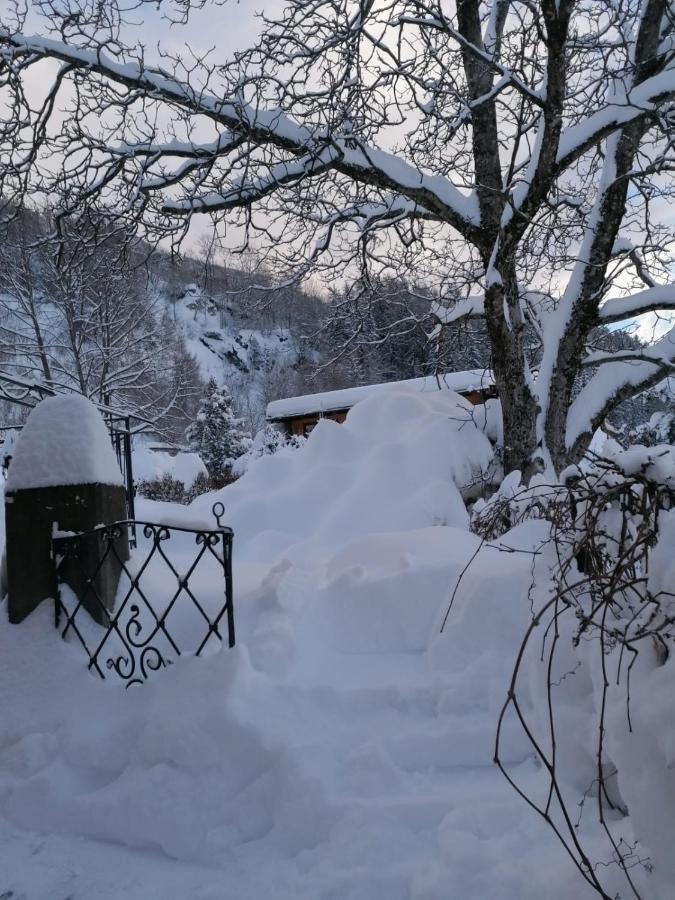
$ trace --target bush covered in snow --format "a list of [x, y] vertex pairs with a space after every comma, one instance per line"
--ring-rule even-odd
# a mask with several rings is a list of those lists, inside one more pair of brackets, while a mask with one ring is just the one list
[[[518, 722], [544, 767], [549, 781], [549, 795], [524, 793], [559, 836], [586, 881], [603, 897], [613, 896], [618, 884], [629, 890], [641, 863], [646, 873], [657, 863], [660, 885], [675, 877], [670, 848], [675, 832], [671, 799], [675, 783], [669, 770], [674, 733], [664, 717], [666, 688], [672, 692], [675, 607], [673, 550], [675, 542], [675, 446], [619, 448], [608, 441], [605, 457], [596, 456], [564, 471], [554, 485], [537, 476], [524, 486], [515, 472], [504, 481], [494, 498], [478, 507], [473, 522], [485, 539], [508, 542], [512, 527], [538, 518], [544, 528], [538, 552], [546, 567], [534, 559], [529, 594], [533, 615], [521, 644], [500, 719], [496, 754], [499, 761], [506, 722]], [[596, 822], [607, 844], [603, 851], [579, 838], [579, 821]], [[637, 839], [629, 840], [615, 823], [630, 812]]]
[[264, 427], [257, 432], [248, 450], [236, 460], [232, 468], [233, 474], [240, 476], [247, 470], [252, 461], [265, 456], [269, 456], [287, 449], [291, 450], [301, 448], [306, 438], [294, 435], [289, 436], [272, 424], [266, 423]]
[[186, 493], [185, 486], [183, 482], [175, 478], [170, 474], [166, 474], [149, 479], [141, 479], [136, 482], [136, 492], [141, 496], [147, 499], [155, 501], [184, 503]]
[[189, 486], [169, 473], [146, 479], [141, 479], [136, 482], [136, 490], [139, 495], [146, 499], [154, 501], [189, 504], [198, 497], [209, 492], [220, 489], [236, 481], [237, 475], [226, 471], [216, 476], [211, 476], [205, 473], [199, 473]]

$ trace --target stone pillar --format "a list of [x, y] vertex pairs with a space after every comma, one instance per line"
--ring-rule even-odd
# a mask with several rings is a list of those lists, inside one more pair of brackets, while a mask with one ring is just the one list
[[[19, 623], [45, 599], [55, 598], [57, 589], [55, 563], [52, 557], [52, 536], [55, 529], [62, 532], [88, 532], [100, 524], [124, 520], [126, 516], [125, 492], [122, 486], [99, 484], [86, 484], [27, 489], [7, 493], [5, 499], [8, 610], [10, 622]], [[107, 617], [86, 584], [84, 573], [94, 573], [105, 549], [95, 535], [82, 540], [78, 565], [69, 565], [61, 575], [96, 620], [105, 625]], [[95, 579], [94, 588], [108, 610], [112, 610], [121, 567], [113, 552], [110, 552]], [[116, 543], [116, 552], [121, 560], [129, 559], [128, 540], [126, 531]]]
[[[17, 441], [5, 490], [6, 544], [6, 565], [9, 619], [18, 624], [45, 599], [55, 599], [57, 588], [55, 560], [52, 555], [53, 531], [79, 533], [92, 531], [96, 526], [126, 519], [125, 489], [115, 454], [103, 419], [94, 405], [81, 395], [62, 395], [45, 399], [32, 411]], [[95, 572], [106, 548], [97, 536], [85, 536], [79, 544], [77, 561], [67, 565], [61, 575], [98, 622], [106, 624], [114, 602], [122, 561], [129, 557], [128, 539], [125, 528], [92, 582], [88, 580]], [[92, 587], [102, 602], [96, 602]]]

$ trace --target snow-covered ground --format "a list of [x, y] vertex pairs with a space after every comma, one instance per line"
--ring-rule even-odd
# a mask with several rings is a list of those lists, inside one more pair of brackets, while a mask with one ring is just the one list
[[206, 468], [198, 453], [181, 450], [173, 453], [160, 449], [153, 449], [154, 444], [161, 446], [160, 442], [147, 435], [141, 433], [134, 436], [133, 441], [133, 458], [132, 465], [135, 482], [156, 479], [168, 475], [189, 487], [198, 476], [207, 474]]
[[[492, 445], [471, 421], [468, 405], [450, 391], [416, 395], [402, 390], [356, 405], [344, 426], [323, 420], [302, 448], [260, 458], [236, 484], [185, 507], [139, 501], [139, 518], [170, 521], [208, 520], [213, 500], [222, 499], [235, 532], [236, 646], [198, 659], [185, 657], [130, 691], [87, 674], [81, 652], [58, 638], [46, 603], [21, 626], [9, 626], [0, 609], [0, 897], [15, 900], [155, 900], [266, 900], [583, 900], [591, 895], [552, 834], [512, 790], [493, 764], [495, 728], [518, 644], [531, 614], [533, 565], [545, 570], [544, 525], [530, 521], [502, 538], [506, 553], [471, 534], [460, 489], [490, 468]], [[503, 752], [512, 773], [530, 791], [542, 785], [542, 770], [513, 722], [506, 723]], [[192, 551], [180, 541], [174, 552], [178, 569]]]

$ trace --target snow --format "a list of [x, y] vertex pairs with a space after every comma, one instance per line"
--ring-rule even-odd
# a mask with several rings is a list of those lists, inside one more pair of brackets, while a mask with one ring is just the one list
[[181, 482], [187, 487], [191, 486], [198, 476], [207, 474], [206, 467], [197, 453], [180, 449], [174, 453], [163, 450], [152, 450], [153, 440], [149, 437], [141, 434], [133, 436], [132, 463], [135, 481], [151, 480], [168, 475]]
[[82, 395], [69, 394], [43, 399], [31, 412], [17, 440], [6, 486], [7, 492], [40, 487], [97, 483], [122, 486], [123, 480], [105, 423], [95, 406]]
[[675, 307], [675, 285], [658, 285], [625, 297], [608, 298], [599, 309], [599, 317], [602, 322], [613, 322], [622, 321], [653, 309], [669, 309]]
[[[554, 555], [545, 521], [525, 522], [491, 545], [470, 532], [461, 488], [492, 470], [493, 450], [464, 400], [450, 390], [428, 392], [400, 385], [356, 403], [342, 426], [324, 419], [299, 448], [253, 459], [240, 481], [184, 507], [138, 499], [139, 519], [181, 523], [212, 523], [211, 505], [219, 499], [234, 530], [237, 647], [215, 650], [199, 660], [186, 654], [140, 687], [125, 689], [89, 674], [79, 644], [63, 642], [53, 628], [51, 605], [41, 605], [21, 626], [10, 626], [0, 605], [0, 888], [19, 898], [95, 897], [99, 900], [220, 900], [223, 896], [301, 900], [487, 900], [592, 900], [551, 832], [506, 783], [492, 762], [496, 723], [520, 639], [547, 587], [547, 569]], [[501, 758], [525, 790], [546, 788], [542, 770], [514, 720], [505, 723]], [[572, 683], [580, 702], [567, 704], [569, 728], [561, 742], [576, 751], [592, 698], [592, 679]], [[194, 543], [186, 534], [163, 547], [180, 573], [194, 559]], [[199, 580], [199, 597], [208, 606], [223, 590], [217, 578]], [[664, 552], [649, 575], [665, 583], [672, 577], [671, 553]], [[151, 599], [166, 597], [166, 584], [150, 570], [143, 581]], [[665, 773], [670, 729], [651, 749]], [[653, 834], [666, 812], [643, 832], [662, 855], [667, 839]], [[521, 699], [529, 715], [538, 705], [537, 679]], [[584, 791], [585, 767], [564, 774]], [[664, 812], [668, 794], [654, 799], [652, 784], [639, 785]], [[600, 858], [584, 818], [579, 833]], [[631, 821], [622, 820], [620, 833], [632, 841]], [[145, 537], [129, 564], [143, 560]], [[667, 893], [644, 893], [651, 900], [669, 900]]]
[[661, 374], [665, 382], [667, 372], [675, 359], [675, 327], [673, 327], [657, 341], [643, 349], [634, 359], [604, 361], [581, 390], [570, 406], [567, 419], [566, 440], [567, 446], [571, 447], [580, 435], [584, 434], [606, 407], [607, 402], [629, 386], [639, 386], [652, 380], [657, 383]]
[[[319, 128], [305, 126], [295, 121], [279, 108], [265, 109], [243, 103], [241, 97], [229, 98], [210, 94], [205, 90], [137, 61], [120, 62], [99, 50], [89, 50], [37, 35], [2, 34], [9, 51], [28, 51], [39, 56], [61, 59], [80, 67], [91, 67], [113, 82], [127, 86], [136, 83], [168, 100], [198, 108], [225, 128], [225, 137], [217, 139], [227, 144], [233, 133], [239, 132], [243, 126], [262, 143], [305, 154], [309, 161], [323, 152], [327, 142], [337, 153], [335, 169], [352, 172], [364, 170], [390, 182], [392, 190], [427, 194], [429, 207], [443, 206], [454, 219], [462, 223], [480, 225], [480, 210], [476, 191], [467, 191], [456, 186], [447, 178], [425, 172], [404, 159], [386, 151], [358, 143], [349, 138], [339, 139]], [[196, 141], [193, 151], [195, 158], [213, 150], [213, 141], [208, 141], [203, 150]], [[140, 143], [140, 152], [147, 153], [147, 141]], [[172, 200], [168, 206], [175, 209], [176, 205]], [[209, 204], [216, 203], [215, 198], [209, 198]], [[197, 204], [196, 210], [207, 208]], [[113, 153], [120, 148], [110, 147]], [[284, 163], [282, 177], [287, 167]]]
[[[0, 652], [20, 663], [1, 672], [0, 696], [15, 701], [3, 711], [0, 765], [4, 887], [46, 898], [71, 895], [136, 898], [152, 896], [214, 898], [223, 895], [332, 900], [383, 896], [424, 900], [443, 897], [449, 877], [461, 897], [478, 900], [499, 885], [502, 900], [535, 900], [547, 888], [540, 860], [556, 864], [553, 842], [542, 840], [534, 816], [523, 812], [489, 763], [493, 723], [484, 706], [487, 698], [472, 680], [482, 666], [473, 666], [470, 677], [439, 675], [421, 653], [383, 651], [355, 657], [336, 648], [319, 616], [335, 614], [334, 596], [321, 597], [315, 617], [308, 599], [294, 595], [298, 574], [289, 570], [246, 599], [252, 607], [284, 604], [278, 618], [289, 621], [285, 633], [260, 611], [257, 629], [245, 630], [240, 647], [199, 660], [184, 659], [138, 690], [128, 692], [86, 677], [80, 656], [57, 639], [46, 612], [38, 612], [17, 635], [6, 626], [1, 633]], [[434, 597], [442, 602], [458, 560], [466, 554], [466, 533], [448, 532], [426, 559], [439, 572]], [[282, 643], [294, 640], [295, 664], [284, 676], [267, 674], [261, 666]], [[461, 644], [466, 659], [474, 648], [483, 666], [490, 666], [490, 653], [480, 653], [485, 633], [474, 616], [474, 636]], [[355, 633], [374, 633], [367, 611], [352, 622]], [[536, 768], [514, 744], [511, 758], [535, 775]], [[524, 864], [526, 849], [535, 842], [540, 854], [536, 867]], [[550, 900], [568, 900], [567, 886], [562, 885]], [[294, 615], [287, 610], [290, 592], [298, 604]], [[385, 605], [386, 594], [374, 578], [373, 587]], [[397, 613], [405, 609], [405, 597], [401, 593]], [[139, 875], [140, 852], [147, 861]]]
[[245, 177], [235, 179], [224, 193], [213, 192], [185, 200], [168, 203], [166, 208], [178, 212], [188, 212], [192, 210], [208, 210], [212, 211], [238, 205], [243, 201], [250, 202], [264, 196], [276, 187], [318, 174], [327, 168], [339, 158], [340, 152], [330, 145], [317, 152], [313, 151], [298, 159], [283, 162], [271, 168], [265, 177], [257, 177], [249, 180]]
[[675, 491], [675, 447], [667, 443], [648, 447], [637, 445], [631, 446], [625, 449], [618, 448], [615, 450], [609, 449], [606, 455], [615, 462], [626, 475], [637, 474], [642, 474], [649, 479], [674, 491]]
[[244, 389], [249, 390], [259, 382], [263, 382], [267, 372], [292, 368], [298, 362], [299, 352], [297, 342], [288, 330], [280, 327], [263, 330], [242, 327], [229, 316], [223, 322], [221, 312], [211, 298], [197, 285], [189, 285], [180, 297], [171, 303], [171, 315], [183, 336], [188, 350], [198, 363], [202, 378], [206, 381], [214, 377], [218, 383], [226, 383], [233, 387], [240, 383]]
[[[343, 425], [323, 418], [298, 450], [254, 460], [246, 475], [223, 493], [228, 519], [245, 549], [239, 555], [265, 554], [288, 548], [292, 541], [309, 541], [320, 556], [355, 536], [435, 525], [465, 526], [468, 520], [461, 493], [490, 475], [494, 455], [489, 441], [472, 420], [474, 408], [451, 390], [425, 392], [405, 384], [374, 392], [352, 408]], [[212, 502], [211, 496], [195, 500], [195, 509]], [[419, 434], [427, 433], [430, 439], [421, 444]]]
[[435, 302], [431, 304], [430, 313], [437, 318], [439, 324], [446, 325], [450, 325], [464, 318], [477, 317], [485, 316], [484, 301], [484, 296], [474, 295], [459, 299], [451, 308]]
[[387, 179], [391, 180], [396, 188], [405, 195], [407, 189], [428, 193], [436, 203], [440, 203], [447, 208], [449, 213], [460, 220], [475, 225], [480, 225], [480, 211], [477, 194], [475, 190], [469, 192], [459, 189], [445, 177], [424, 172], [404, 159], [375, 147], [360, 147], [352, 148], [349, 141], [342, 142], [333, 140], [342, 153], [342, 161], [335, 167], [340, 168], [343, 160], [345, 166], [380, 172]]
[[[432, 393], [447, 389], [456, 392], [466, 392], [485, 389], [493, 386], [494, 382], [490, 373], [484, 370], [471, 370], [463, 372], [453, 372], [396, 382], [383, 383], [327, 392], [323, 392], [275, 401], [267, 405], [267, 420], [274, 420], [307, 413], [317, 413], [350, 408], [359, 402], [375, 394], [382, 395], [400, 388], [427, 393]], [[470, 409], [472, 405], [468, 404], [466, 408]]]
[[578, 157], [584, 150], [594, 145], [602, 135], [610, 132], [642, 115], [655, 107], [657, 99], [673, 93], [675, 89], [675, 70], [669, 68], [645, 80], [632, 88], [628, 96], [618, 92], [614, 98], [584, 120], [564, 130], [560, 140], [557, 158], [559, 164], [564, 165], [571, 159]]

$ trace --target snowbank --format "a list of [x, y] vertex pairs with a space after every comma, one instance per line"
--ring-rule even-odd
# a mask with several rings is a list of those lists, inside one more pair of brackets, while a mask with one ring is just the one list
[[[505, 647], [528, 616], [527, 584], [532, 559], [523, 552], [509, 555], [511, 586], [497, 590], [496, 553], [463, 529], [443, 526], [356, 538], [319, 566], [282, 560], [246, 588], [245, 569], [237, 584], [239, 646], [196, 660], [184, 657], [136, 691], [87, 676], [78, 644], [64, 645], [53, 629], [48, 609], [41, 608], [19, 629], [0, 624], [0, 674], [0, 817], [12, 828], [77, 838], [76, 853], [95, 840], [132, 847], [138, 852], [158, 851], [193, 868], [188, 889], [160, 874], [165, 898], [222, 896], [222, 878], [233, 895], [301, 900], [366, 900], [383, 895], [398, 900], [442, 900], [450, 882], [457, 897], [472, 900], [498, 895], [502, 900], [569, 900], [565, 863], [554, 842], [491, 765], [495, 710], [502, 699], [510, 657]], [[101, 871], [93, 895], [104, 895], [141, 900], [148, 883], [121, 886], [117, 869]], [[516, 732], [509, 736], [508, 760], [528, 782], [539, 777], [527, 745]], [[59, 889], [73, 892], [92, 869], [83, 863], [56, 878]], [[3, 866], [9, 890], [40, 877]], [[201, 893], [200, 885], [213, 882], [214, 867], [222, 871], [219, 891]], [[442, 636], [436, 635], [458, 583], [460, 588]], [[465, 596], [460, 575], [478, 551]]]
[[177, 480], [182, 482], [186, 487], [190, 487], [198, 476], [207, 474], [206, 468], [198, 453], [186, 451], [180, 451], [173, 455], [165, 451], [151, 449], [149, 439], [142, 435], [134, 436], [133, 447], [133, 471], [135, 481], [152, 480], [168, 475]]
[[233, 697], [246, 693], [246, 680], [253, 677], [244, 649], [218, 653], [194, 663], [182, 658], [142, 690], [130, 691], [89, 678], [82, 669], [82, 651], [62, 643], [49, 620], [49, 611], [40, 608], [21, 629], [0, 628], [0, 657], [11, 655], [15, 665], [0, 672], [2, 770], [0, 776], [3, 813], [15, 825], [156, 849], [177, 859], [210, 862], [225, 858], [230, 848], [276, 833], [273, 843], [278, 852], [291, 855], [316, 845], [325, 834], [326, 806], [320, 787], [299, 771], [283, 746], [246, 722]]
[[33, 409], [16, 443], [5, 490], [9, 491], [51, 486], [99, 483], [113, 485], [123, 485], [123, 480], [105, 423], [95, 406], [85, 396], [71, 394], [45, 398]]
[[[301, 900], [487, 900], [587, 900], [592, 897], [549, 832], [493, 766], [495, 727], [520, 639], [547, 587], [547, 524], [530, 520], [489, 545], [470, 532], [461, 490], [490, 471], [494, 459], [490, 443], [472, 419], [473, 409], [450, 391], [431, 394], [398, 390], [359, 402], [343, 425], [322, 421], [301, 448], [255, 459], [239, 482], [184, 507], [138, 499], [140, 519], [209, 523], [213, 501], [220, 498], [235, 532], [236, 649], [219, 648], [199, 661], [184, 655], [141, 687], [128, 690], [88, 674], [81, 647], [60, 641], [47, 606], [41, 607], [20, 626], [9, 626], [0, 606], [0, 859], [4, 890], [47, 900], [89, 895], [108, 900], [218, 900], [223, 896]], [[546, 787], [543, 772], [516, 722], [508, 720], [503, 732], [503, 759], [528, 793]], [[186, 536], [163, 547], [178, 572], [187, 572], [194, 558], [194, 543]], [[149, 598], [172, 596], [152, 566], [142, 576]], [[189, 576], [203, 600], [222, 595], [222, 581]], [[570, 741], [586, 723], [584, 708], [567, 722]], [[529, 715], [537, 702], [536, 685], [520, 699]], [[669, 561], [664, 558], [652, 577], [670, 579]], [[144, 559], [144, 536], [129, 566]], [[665, 758], [666, 739], [653, 748]]]
[[[287, 551], [294, 543], [309, 542], [312, 546], [296, 553], [327, 556], [356, 537], [373, 533], [394, 532], [436, 525], [467, 526], [468, 518], [460, 491], [487, 477], [495, 455], [489, 441], [473, 421], [474, 407], [451, 390], [425, 393], [401, 387], [365, 399], [350, 410], [344, 425], [325, 419], [320, 421], [301, 448], [253, 460], [244, 476], [217, 495], [226, 506], [226, 518], [237, 534], [236, 551], [241, 559], [267, 558]], [[192, 508], [200, 509], [213, 504], [214, 494], [196, 499]]]

